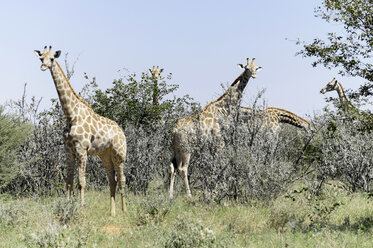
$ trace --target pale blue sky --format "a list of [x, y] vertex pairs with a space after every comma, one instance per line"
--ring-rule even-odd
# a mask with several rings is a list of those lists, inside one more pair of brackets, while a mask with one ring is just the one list
[[[321, 1], [284, 0], [280, 1], [269, 0], [253, 1], [244, 0], [218, 1], [207, 0], [171, 1], [69, 1], [4, 1], [0, 2], [0, 42], [2, 49], [0, 64], [1, 79], [0, 104], [8, 100], [21, 98], [24, 83], [28, 84], [27, 96], [43, 97], [43, 106], [49, 106], [49, 99], [58, 97], [50, 73], [40, 71], [40, 62], [32, 50], [41, 50], [46, 45], [52, 45], [54, 49], [61, 50], [63, 55], [68, 51], [71, 63], [77, 56], [76, 72], [70, 83], [78, 93], [87, 81], [83, 77], [84, 72], [96, 77], [100, 88], [104, 89], [111, 87], [113, 79], [119, 78], [118, 70], [125, 67], [132, 72], [141, 73], [156, 64], [165, 69], [166, 73], [173, 72], [173, 82], [180, 85], [177, 95], [189, 94], [203, 105], [216, 98], [222, 92], [220, 84], [232, 82], [241, 71], [236, 64], [245, 62], [246, 57], [255, 57], [257, 64], [263, 67], [263, 71], [258, 72], [257, 79], [251, 79], [246, 89], [244, 103], [248, 104], [260, 89], [267, 88], [265, 96], [268, 106], [284, 108], [302, 116], [318, 111], [325, 105], [324, 96], [318, 92], [335, 75], [346, 88], [356, 89], [362, 81], [360, 78], [342, 77], [331, 71], [319, 67], [314, 69], [310, 64], [311, 60], [294, 55], [301, 48], [293, 42], [298, 38], [309, 41], [316, 37], [324, 37], [327, 32], [342, 28], [314, 17], [314, 9]], [[58, 61], [63, 65], [63, 56]], [[337, 96], [334, 92], [328, 96]]]

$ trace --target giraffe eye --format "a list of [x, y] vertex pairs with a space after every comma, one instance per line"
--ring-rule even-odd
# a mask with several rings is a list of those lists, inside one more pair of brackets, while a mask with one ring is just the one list
[[54, 58], [51, 58], [51, 62], [55, 61], [54, 60]]

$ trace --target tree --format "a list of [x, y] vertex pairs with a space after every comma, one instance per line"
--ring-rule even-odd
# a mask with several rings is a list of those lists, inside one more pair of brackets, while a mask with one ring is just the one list
[[[142, 72], [139, 79], [135, 73], [126, 76], [113, 81], [113, 87], [104, 91], [97, 89], [97, 85], [94, 79], [84, 87], [82, 95], [98, 114], [102, 115], [116, 121], [120, 125], [124, 128], [129, 124], [137, 126], [142, 125], [148, 126], [157, 121], [159, 121], [162, 116], [167, 115], [167, 121], [172, 122], [186, 115], [191, 114], [200, 109], [199, 104], [194, 102], [192, 98], [187, 95], [180, 98], [170, 95], [176, 91], [179, 86], [174, 84], [168, 84], [166, 80], [171, 80], [171, 73], [165, 78], [160, 76], [157, 89], [155, 88], [152, 75], [148, 73]], [[156, 106], [153, 103], [153, 95], [155, 89], [157, 92], [157, 98], [159, 102]], [[93, 89], [93, 94], [91, 89]]]
[[30, 124], [21, 121], [14, 116], [5, 114], [2, 108], [0, 108], [0, 190], [4, 187], [18, 174], [21, 164], [17, 160], [17, 150], [21, 145], [25, 143], [27, 138], [31, 132], [32, 129]]
[[297, 53], [305, 57], [315, 57], [316, 59], [312, 64], [314, 67], [321, 64], [327, 68], [339, 68], [339, 74], [344, 75], [358, 76], [368, 81], [360, 85], [359, 90], [349, 96], [356, 97], [363, 96], [365, 97], [373, 95], [373, 66], [371, 58], [373, 49], [373, 0], [324, 0], [320, 7], [315, 9], [315, 16], [323, 19], [328, 22], [343, 25], [343, 30], [336, 32], [328, 32], [326, 40], [315, 38], [312, 43], [302, 43], [305, 48]]

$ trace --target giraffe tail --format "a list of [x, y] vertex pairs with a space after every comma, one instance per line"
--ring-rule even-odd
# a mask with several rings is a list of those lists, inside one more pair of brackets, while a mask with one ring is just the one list
[[273, 107], [269, 107], [265, 109], [265, 112], [270, 113], [275, 113], [278, 119], [279, 123], [286, 123], [296, 127], [301, 128], [307, 129], [311, 128], [311, 127], [310, 123], [302, 118], [291, 112], [283, 109]]

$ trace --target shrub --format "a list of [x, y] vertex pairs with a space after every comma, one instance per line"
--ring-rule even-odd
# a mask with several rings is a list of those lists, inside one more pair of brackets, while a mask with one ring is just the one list
[[63, 247], [65, 246], [64, 242], [62, 238], [62, 229], [58, 224], [52, 223], [48, 223], [44, 230], [41, 231], [37, 233], [33, 233], [29, 234], [24, 237], [24, 241], [28, 246], [47, 247]]
[[38, 194], [49, 194], [63, 191], [63, 172], [65, 157], [62, 134], [65, 123], [61, 109], [57, 101], [53, 101], [54, 105], [51, 109], [38, 113], [36, 109], [35, 100], [32, 100], [30, 104], [16, 105], [9, 106], [13, 109], [23, 114], [19, 117], [24, 119], [33, 126], [33, 132], [30, 139], [18, 149], [18, 160], [24, 164], [18, 175], [11, 182], [5, 190], [12, 193], [21, 194], [37, 193]]
[[64, 226], [68, 225], [79, 217], [79, 215], [81, 208], [80, 202], [75, 198], [68, 199], [64, 197], [65, 198], [60, 198], [55, 201], [54, 203], [53, 210], [54, 214], [57, 218], [61, 225]]
[[268, 200], [275, 197], [286, 189], [300, 173], [301, 168], [305, 167], [304, 152], [309, 144], [309, 140], [313, 138], [313, 134], [289, 127], [281, 129], [278, 134], [265, 127], [260, 111], [254, 102], [253, 107], [254, 111], [248, 116], [242, 116], [240, 112], [233, 108], [231, 117], [220, 122], [221, 128], [221, 137], [205, 136], [197, 133], [193, 146], [190, 167], [191, 186], [195, 189], [202, 189], [204, 201], [213, 200], [219, 202], [225, 198], [246, 202], [251, 199], [263, 199]]
[[[102, 91], [94, 87], [86, 89], [86, 94], [90, 96], [88, 100], [92, 105], [93, 109], [99, 114], [115, 121], [126, 130], [127, 125], [131, 124], [137, 127], [139, 126], [151, 128], [152, 125], [163, 117], [164, 121], [166, 116], [168, 121], [174, 122], [181, 116], [192, 113], [200, 108], [199, 104], [195, 103], [188, 95], [178, 98], [170, 96], [178, 89], [179, 85], [167, 83], [172, 79], [172, 73], [168, 74], [166, 78], [160, 76], [157, 89], [154, 86], [152, 75], [142, 72], [139, 79], [135, 73], [131, 73], [113, 81], [113, 87], [106, 90]], [[153, 91], [157, 91], [158, 104], [153, 104]]]
[[0, 106], [0, 190], [2, 190], [11, 183], [14, 178], [17, 177], [22, 169], [23, 164], [17, 160], [17, 151], [21, 145], [25, 143], [31, 132], [31, 126], [27, 123], [21, 121], [17, 116], [6, 114], [4, 112], [3, 107]]
[[22, 210], [18, 205], [14, 205], [14, 204], [3, 202], [1, 199], [0, 202], [0, 225], [2, 225], [9, 226], [7, 225], [15, 226], [20, 222], [20, 218], [19, 217], [24, 215], [23, 211]]
[[[373, 169], [373, 132], [366, 130], [357, 130], [361, 123], [359, 120], [355, 120], [347, 119], [340, 115], [327, 115], [322, 119], [325, 127], [321, 131], [322, 140], [319, 146], [320, 154], [321, 152], [320, 161], [316, 169], [317, 173], [316, 176], [321, 184], [329, 179], [335, 179], [339, 180], [345, 184], [346, 188], [353, 192], [360, 190], [367, 192], [372, 191]], [[330, 130], [329, 126], [335, 127]]]
[[201, 247], [219, 247], [216, 241], [216, 236], [213, 231], [209, 228], [204, 226], [199, 222], [195, 222], [191, 221], [187, 218], [183, 219], [178, 219], [173, 228], [169, 236], [165, 242], [164, 247], [168, 248]]
[[149, 189], [146, 195], [139, 198], [138, 206], [136, 210], [135, 221], [136, 219], [136, 225], [140, 226], [141, 225], [146, 225], [151, 223], [158, 224], [164, 221], [166, 217], [169, 213], [173, 204], [168, 200], [168, 196], [158, 189], [154, 190]]

